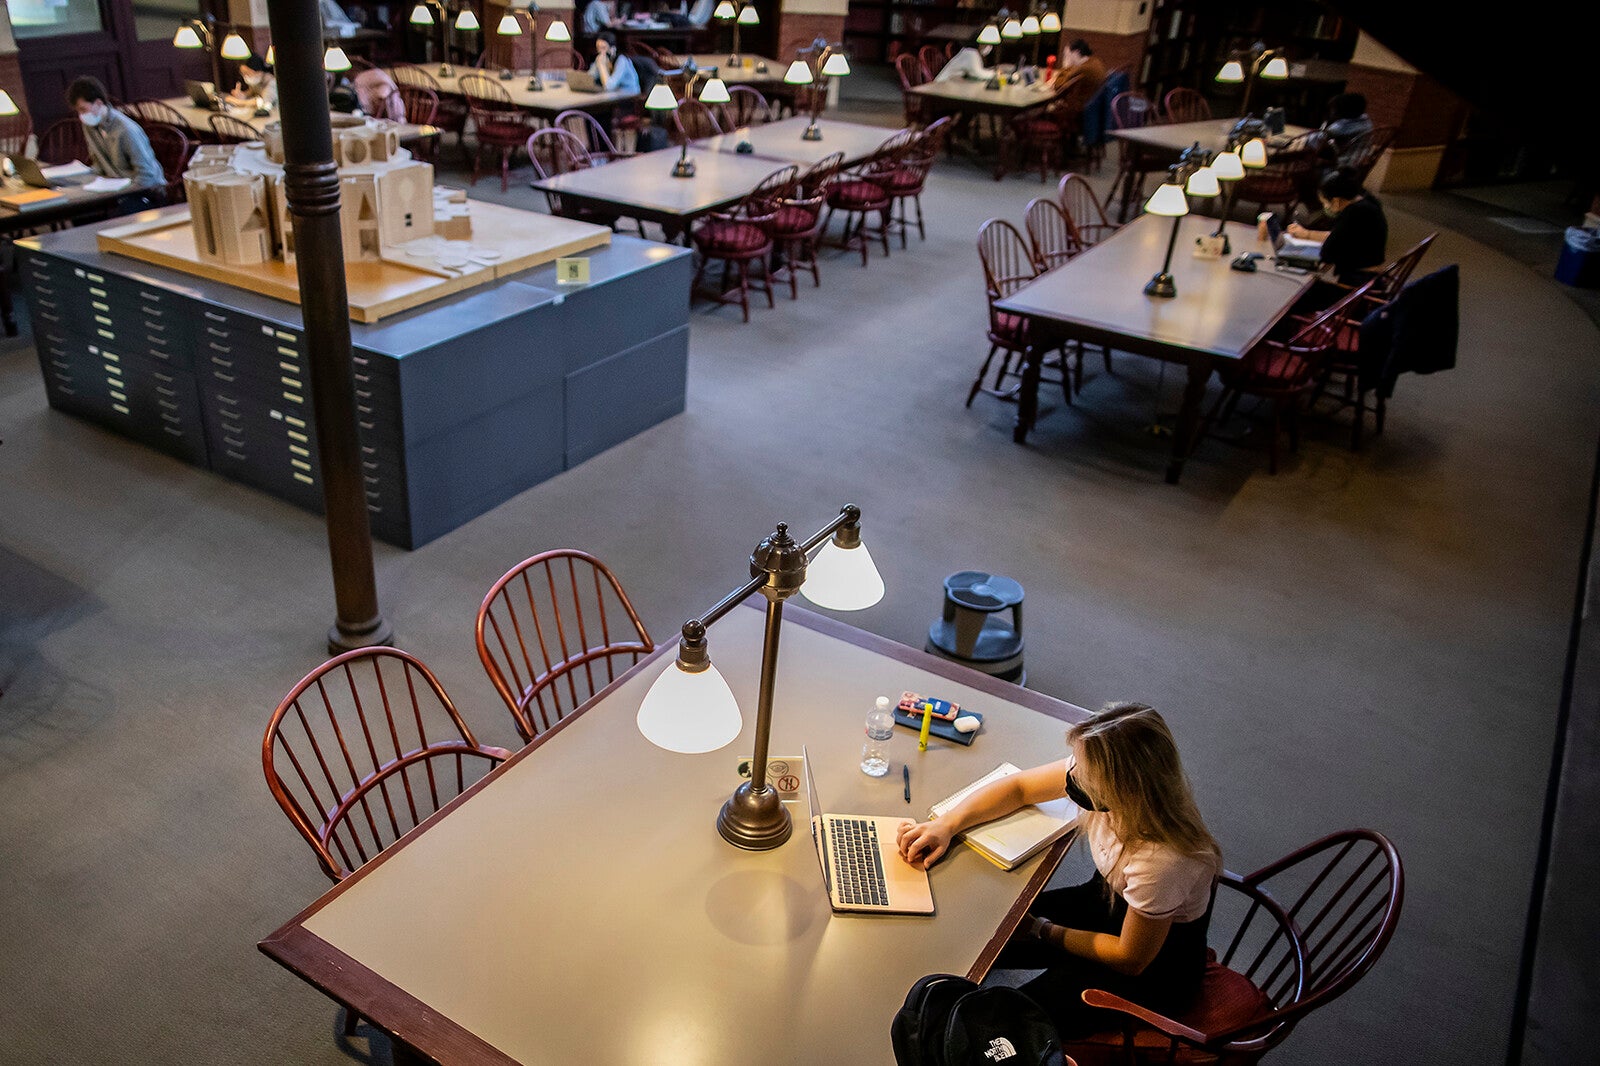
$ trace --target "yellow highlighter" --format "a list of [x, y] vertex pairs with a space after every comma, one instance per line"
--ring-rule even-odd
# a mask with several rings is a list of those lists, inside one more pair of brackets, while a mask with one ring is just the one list
[[929, 733], [933, 714], [933, 703], [924, 701], [921, 708], [922, 712], [922, 721], [919, 732], [918, 751], [927, 751]]

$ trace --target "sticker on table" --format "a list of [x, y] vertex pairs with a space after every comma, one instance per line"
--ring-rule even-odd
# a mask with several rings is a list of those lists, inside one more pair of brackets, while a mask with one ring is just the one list
[[559, 284], [588, 284], [590, 280], [590, 257], [561, 257], [556, 260], [557, 280]]
[[[801, 797], [804, 762], [801, 755], [786, 756], [769, 756], [767, 766], [767, 779], [769, 786], [776, 790], [782, 802], [797, 802]], [[737, 770], [740, 780], [749, 780], [751, 773], [751, 763], [753, 756], [746, 756], [738, 761]]]

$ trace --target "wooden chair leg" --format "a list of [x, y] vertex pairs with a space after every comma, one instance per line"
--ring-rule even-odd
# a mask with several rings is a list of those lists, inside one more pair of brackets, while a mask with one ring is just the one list
[[999, 345], [991, 345], [989, 352], [980, 368], [970, 389], [965, 404], [969, 409], [980, 389], [982, 381], [995, 355], [999, 349]]
[[914, 198], [916, 214], [916, 218], [919, 230], [919, 239], [924, 240], [926, 239], [924, 224], [923, 214], [920, 202], [920, 192]]
[[748, 275], [748, 260], [740, 260], [738, 264], [739, 284], [739, 300], [742, 311], [744, 323], [749, 323], [749, 309], [748, 292], [749, 288]]

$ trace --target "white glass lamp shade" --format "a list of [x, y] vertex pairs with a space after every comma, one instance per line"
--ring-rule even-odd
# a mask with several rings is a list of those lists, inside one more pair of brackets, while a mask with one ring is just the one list
[[737, 12], [731, 0], [720, 0], [713, 13], [713, 17], [722, 20], [730, 20], [736, 18]]
[[204, 47], [200, 36], [192, 24], [184, 24], [179, 27], [174, 36], [172, 42], [175, 47], [189, 49], [196, 49]]
[[1040, 28], [1043, 33], [1059, 33], [1062, 27], [1059, 15], [1056, 12], [1052, 11], [1046, 13], [1040, 21]]
[[799, 85], [810, 84], [814, 81], [810, 67], [805, 61], [796, 59], [792, 62], [783, 79], [785, 83]]
[[644, 104], [646, 109], [660, 111], [671, 111], [677, 108], [678, 102], [671, 89], [664, 83], [658, 83], [651, 90]]
[[701, 754], [722, 748], [738, 737], [743, 725], [738, 705], [728, 684], [713, 665], [694, 673], [683, 670], [674, 659], [661, 674], [647, 692], [636, 719], [639, 732], [656, 747], [683, 754]]
[[232, 60], [243, 60], [250, 56], [251, 50], [242, 37], [237, 33], [229, 33], [224, 39], [220, 51], [221, 58]]
[[992, 22], [984, 26], [977, 37], [977, 42], [982, 45], [992, 45], [999, 44], [1001, 39], [1001, 35], [999, 30]]
[[566, 43], [571, 41], [571, 35], [566, 23], [558, 19], [550, 23], [545, 34], [545, 40], [560, 43]]
[[420, 26], [430, 26], [434, 24], [435, 20], [431, 10], [426, 4], [419, 3], [414, 6], [409, 18], [410, 24]]
[[480, 23], [475, 13], [470, 9], [464, 9], [458, 14], [455, 24], [455, 29], [462, 32], [476, 31], [480, 29]]
[[1241, 179], [1244, 175], [1244, 170], [1242, 162], [1237, 152], [1230, 151], [1219, 154], [1211, 163], [1211, 169], [1218, 181], [1232, 181]]
[[718, 104], [730, 102], [731, 98], [724, 81], [718, 77], [712, 77], [704, 85], [698, 97], [700, 102], [708, 104]]
[[1035, 15], [1030, 15], [1022, 20], [1021, 27], [1022, 34], [1026, 36], [1033, 36], [1038, 35], [1041, 31], [1040, 20]]
[[848, 75], [852, 72], [847, 58], [842, 52], [832, 52], [824, 63], [821, 73], [826, 76], [832, 76], [836, 77]]
[[337, 73], [351, 69], [352, 64], [341, 46], [334, 45], [326, 49], [323, 63], [325, 71]]
[[1261, 78], [1278, 80], [1287, 79], [1289, 75], [1287, 62], [1283, 57], [1277, 56], [1269, 60], [1261, 71]]
[[7, 91], [0, 89], [0, 116], [9, 116], [18, 114], [19, 110], [14, 101]]
[[1267, 160], [1266, 143], [1260, 138], [1254, 138], [1244, 144], [1240, 152], [1240, 157], [1242, 165], [1247, 168], [1261, 168], [1266, 166]]
[[1000, 33], [1001, 37], [1007, 39], [1020, 39], [1023, 35], [1023, 33], [1020, 21], [1014, 18], [1009, 18], [1002, 27]]
[[738, 24], [743, 25], [752, 25], [759, 24], [759, 15], [756, 9], [750, 5], [746, 5], [739, 11], [737, 19]]
[[809, 563], [801, 592], [808, 600], [824, 608], [843, 611], [862, 610], [882, 600], [885, 589], [884, 583], [864, 543], [850, 549], [840, 548], [831, 538]]
[[1185, 187], [1186, 193], [1191, 196], [1204, 197], [1216, 196], [1220, 194], [1220, 185], [1215, 171], [1209, 166], [1204, 166], [1196, 170], [1189, 178]]
[[264, 59], [267, 66], [271, 67], [275, 65], [275, 46], [269, 45]]
[[1182, 186], [1170, 183], [1163, 183], [1155, 192], [1145, 206], [1146, 213], [1167, 217], [1178, 217], [1188, 214], [1188, 207]]
[[519, 20], [512, 14], [508, 12], [499, 22], [497, 28], [497, 34], [505, 36], [520, 36], [522, 32]]
[[1242, 64], [1237, 60], [1230, 60], [1225, 63], [1215, 76], [1214, 80], [1220, 83], [1240, 83], [1244, 81], [1244, 72]]

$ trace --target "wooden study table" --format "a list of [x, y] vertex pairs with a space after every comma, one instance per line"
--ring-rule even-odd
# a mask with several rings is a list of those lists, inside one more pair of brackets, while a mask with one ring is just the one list
[[[644, 694], [677, 649], [672, 640], [592, 701], [260, 943], [264, 953], [422, 1053], [444, 1063], [692, 1063], [696, 1066], [741, 1066], [753, 1062], [889, 1066], [889, 1022], [913, 981], [930, 971], [983, 975], [1068, 846], [1065, 839], [1010, 873], [958, 844], [932, 872], [934, 917], [833, 915], [825, 895], [803, 798], [789, 807], [796, 824], [790, 841], [768, 852], [743, 852], [722, 841], [713, 824], [752, 745], [763, 614], [740, 607], [710, 629], [711, 654], [746, 713], [743, 734], [723, 750], [690, 757], [655, 748], [637, 731], [635, 716]], [[1026, 766], [1063, 756], [1065, 727], [1087, 712], [791, 606], [785, 610], [773, 716], [772, 754], [787, 757], [808, 746], [819, 791], [828, 812], [914, 816], [1006, 761]], [[983, 728], [970, 748], [935, 739], [919, 754], [914, 732], [897, 728], [889, 758], [910, 764], [912, 804], [904, 803], [899, 766], [878, 780], [860, 773], [861, 720], [875, 697], [907, 689], [949, 698], [984, 715]]]
[[[1109, 128], [1108, 134], [1122, 143], [1122, 151], [1131, 155], [1126, 164], [1118, 221], [1125, 221], [1132, 204], [1139, 200], [1145, 174], [1166, 168], [1177, 161], [1181, 153], [1197, 143], [1201, 149], [1215, 154], [1226, 150], [1230, 133], [1240, 119], [1222, 118], [1175, 124], [1159, 124], [1125, 129]], [[1290, 124], [1282, 134], [1272, 136], [1268, 141], [1269, 150], [1310, 129]]]
[[729, 86], [744, 85], [765, 91], [769, 88], [794, 89], [800, 87], [787, 85], [783, 80], [789, 64], [768, 57], [742, 52], [738, 55], [741, 61], [737, 66], [728, 64], [729, 53], [698, 53], [691, 56], [697, 69], [715, 68], [718, 76]]
[[[1258, 260], [1256, 273], [1231, 270], [1229, 257], [1201, 260], [1190, 254], [1196, 237], [1214, 230], [1215, 220], [1189, 215], [1182, 218], [1171, 265], [1178, 295], [1172, 298], [1145, 296], [1143, 287], [1162, 265], [1173, 223], [1169, 218], [1143, 215], [1091, 249], [1047, 272], [995, 304], [1001, 310], [1029, 317], [1053, 337], [1102, 345], [1188, 367], [1186, 383], [1165, 480], [1176, 485], [1195, 442], [1204, 395], [1213, 370], [1241, 358], [1262, 340], [1312, 282], [1314, 275], [1275, 271], [1271, 259]], [[1050, 345], [1040, 344], [1024, 366], [1014, 439], [1022, 444], [1036, 417], [1041, 359]], [[1250, 227], [1232, 222], [1228, 228], [1234, 255], [1252, 250], [1271, 253]]]
[[488, 78], [508, 91], [514, 106], [548, 119], [563, 111], [573, 109], [594, 112], [606, 112], [625, 102], [638, 99], [640, 94], [620, 92], [576, 92], [567, 87], [564, 81], [550, 76], [559, 72], [543, 70], [541, 80], [542, 90], [530, 90], [531, 70], [514, 71], [511, 79], [500, 79], [498, 70], [486, 68], [481, 70], [457, 67], [454, 74], [446, 76], [432, 72], [443, 94], [465, 97], [460, 87], [461, 77], [477, 74]]
[[[206, 139], [214, 135], [208, 119], [219, 112], [212, 109], [196, 106], [191, 98], [184, 96], [164, 99], [160, 101], [175, 110], [196, 134]], [[247, 108], [228, 108], [224, 113], [247, 123], [259, 130], [268, 123], [279, 120], [281, 116], [278, 107], [273, 107], [267, 114], [262, 115]], [[395, 123], [400, 143], [407, 144], [431, 137], [437, 137], [440, 132], [437, 127], [406, 122]]]
[[693, 220], [704, 214], [728, 206], [747, 194], [781, 165], [778, 160], [728, 152], [704, 150], [691, 143], [689, 154], [698, 171], [693, 178], [675, 178], [671, 172], [680, 152], [676, 150], [662, 150], [626, 158], [596, 167], [553, 176], [531, 183], [534, 189], [550, 192], [604, 212], [662, 225], [669, 242], [686, 232]]
[[[1013, 82], [1001, 87], [990, 88], [988, 81], [964, 79], [928, 82], [910, 90], [925, 99], [935, 114], [953, 113], [965, 120], [972, 116], [988, 116], [1008, 121], [1030, 110], [1045, 106], [1060, 97], [1061, 93], [1051, 88], [1049, 78], [1030, 85]], [[1005, 175], [1004, 153], [997, 145], [994, 175], [997, 181]]]
[[844, 151], [844, 165], [852, 165], [871, 156], [896, 131], [881, 127], [824, 118], [818, 122], [823, 135], [821, 140], [808, 141], [801, 138], [810, 121], [808, 117], [796, 116], [782, 121], [749, 127], [747, 138], [742, 138], [733, 132], [695, 141], [691, 148], [720, 153], [735, 153], [741, 139], [747, 139], [753, 148], [749, 156], [775, 161], [796, 163], [805, 168], [836, 152]]

